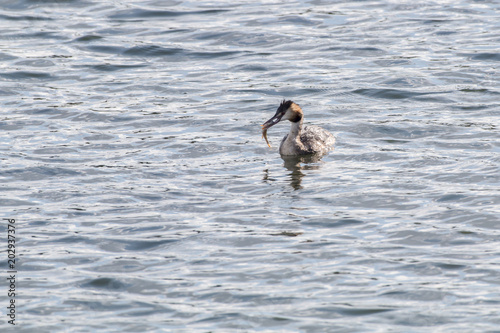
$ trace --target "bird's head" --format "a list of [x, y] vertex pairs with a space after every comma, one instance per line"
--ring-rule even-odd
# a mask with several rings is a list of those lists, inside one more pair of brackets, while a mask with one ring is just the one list
[[267, 129], [273, 126], [282, 120], [288, 120], [292, 122], [299, 122], [303, 117], [303, 113], [299, 105], [290, 100], [287, 101], [283, 100], [279, 106], [274, 116], [262, 125], [263, 129]]

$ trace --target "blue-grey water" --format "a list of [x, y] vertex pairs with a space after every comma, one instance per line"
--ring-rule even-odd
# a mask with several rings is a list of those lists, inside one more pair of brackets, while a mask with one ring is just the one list
[[[500, 3], [496, 1], [156, 1], [18, 1], [2, 1], [0, 13], [0, 161], [1, 217], [16, 219], [16, 332], [500, 332]], [[260, 125], [273, 115], [282, 98], [295, 100], [305, 110], [305, 122], [322, 126], [337, 137], [335, 150], [320, 160], [282, 159], [276, 149], [290, 125], [281, 123], [269, 130], [270, 149], [262, 138]], [[13, 329], [7, 318], [7, 255], [0, 258], [0, 330]], [[7, 250], [7, 220], [1, 220], [0, 249]]]

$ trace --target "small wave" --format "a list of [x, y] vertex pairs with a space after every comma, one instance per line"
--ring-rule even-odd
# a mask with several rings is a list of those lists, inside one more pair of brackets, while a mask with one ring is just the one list
[[42, 72], [20, 71], [15, 71], [13, 72], [9, 72], [0, 74], [0, 77], [6, 78], [7, 79], [16, 81], [19, 80], [55, 80], [56, 78], [51, 74]]
[[357, 94], [370, 97], [388, 99], [404, 99], [424, 95], [429, 93], [422, 93], [397, 89], [358, 89], [353, 91], [354, 94]]
[[223, 9], [203, 10], [197, 11], [179, 11], [157, 10], [133, 9], [128, 10], [124, 10], [117, 13], [109, 16], [109, 18], [116, 19], [142, 19], [158, 17], [175, 17], [189, 15], [206, 15], [224, 13], [230, 11]]

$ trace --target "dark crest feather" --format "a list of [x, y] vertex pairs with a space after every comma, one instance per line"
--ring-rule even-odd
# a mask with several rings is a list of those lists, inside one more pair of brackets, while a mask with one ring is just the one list
[[281, 103], [278, 109], [278, 111], [282, 111], [283, 112], [287, 110], [291, 105], [294, 102], [290, 100], [288, 100], [288, 101], [284, 99]]

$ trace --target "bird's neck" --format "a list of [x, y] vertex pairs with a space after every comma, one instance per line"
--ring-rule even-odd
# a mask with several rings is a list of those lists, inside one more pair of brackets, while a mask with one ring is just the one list
[[303, 123], [303, 119], [301, 116], [301, 118], [299, 121], [295, 122], [291, 122], [291, 126], [289, 134], [289, 138], [292, 139], [300, 139], [300, 135], [302, 130]]

